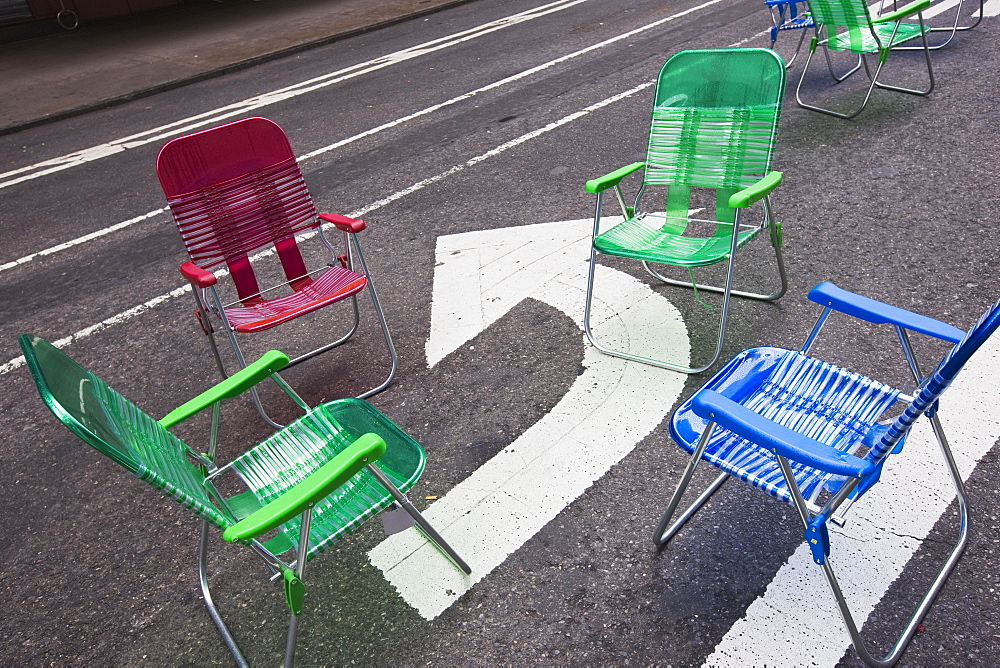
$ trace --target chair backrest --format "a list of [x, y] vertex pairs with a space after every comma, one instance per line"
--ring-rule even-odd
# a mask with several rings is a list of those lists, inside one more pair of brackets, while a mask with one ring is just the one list
[[268, 119], [252, 117], [176, 138], [164, 145], [157, 156], [156, 170], [190, 259], [205, 270], [224, 264], [229, 268], [241, 299], [255, 295], [259, 290], [247, 256], [269, 246], [276, 246], [287, 279], [291, 281], [306, 274], [306, 268], [294, 238], [295, 234], [318, 227], [317, 213], [286, 135], [278, 125]]
[[187, 460], [187, 446], [156, 421], [48, 342], [36, 336], [25, 334], [19, 340], [28, 366], [44, 403], [67, 428], [98, 451], [203, 518], [223, 529], [233, 523], [214, 506], [204, 485], [204, 475]]
[[731, 222], [732, 214], [728, 207], [728, 198], [734, 192], [752, 184], [769, 171], [785, 86], [785, 67], [780, 57], [770, 49], [756, 48], [683, 50], [670, 58], [661, 68], [655, 93], [643, 185], [668, 185], [667, 215], [687, 218], [691, 187], [717, 188], [717, 220]]
[[898, 416], [878, 442], [873, 446], [869, 456], [877, 461], [888, 455], [902, 439], [919, 417], [932, 408], [970, 358], [1000, 326], [1000, 300], [986, 311], [964, 337], [943, 359], [934, 371], [925, 379], [911, 404]]
[[[862, 0], [809, 0], [810, 12], [817, 27], [826, 26], [828, 35], [832, 37], [838, 27], [844, 28], [850, 36], [850, 42], [852, 49], [864, 50], [862, 35], [873, 36], [873, 30], [867, 3]], [[832, 39], [828, 47], [834, 49], [838, 48], [836, 43]]]

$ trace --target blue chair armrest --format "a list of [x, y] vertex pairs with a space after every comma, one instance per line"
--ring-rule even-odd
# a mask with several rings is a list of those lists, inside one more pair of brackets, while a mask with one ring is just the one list
[[736, 402], [714, 391], [702, 389], [691, 400], [691, 408], [697, 415], [786, 458], [833, 474], [860, 478], [874, 471], [874, 464], [865, 460], [840, 451], [794, 431], [756, 413]]
[[816, 303], [836, 310], [874, 324], [890, 324], [956, 344], [963, 340], [965, 332], [947, 323], [859, 295], [840, 288], [833, 283], [822, 282], [810, 291], [808, 298]]

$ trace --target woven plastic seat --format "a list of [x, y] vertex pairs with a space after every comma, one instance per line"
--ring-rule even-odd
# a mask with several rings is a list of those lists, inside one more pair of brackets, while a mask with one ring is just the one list
[[[924, 21], [923, 11], [928, 8], [931, 0], [916, 0], [897, 10], [881, 15], [872, 16], [865, 0], [809, 0], [810, 13], [815, 25], [815, 35], [810, 42], [809, 53], [796, 90], [796, 100], [801, 107], [846, 119], [852, 118], [859, 114], [867, 104], [875, 87], [923, 96], [933, 91], [934, 81], [927, 35], [930, 29]], [[825, 108], [804, 102], [801, 95], [802, 86], [818, 45], [823, 47], [830, 74], [837, 83], [843, 81], [863, 67], [871, 82], [860, 105], [852, 111], [843, 112]], [[917, 38], [921, 40], [920, 48], [924, 51], [929, 85], [924, 89], [914, 89], [886, 84], [878, 79], [892, 51]], [[857, 55], [857, 64], [843, 75], [836, 73], [829, 51], [844, 51]], [[869, 55], [877, 55], [877, 64], [872, 72], [867, 59]], [[917, 15], [918, 23], [903, 23], [904, 18]]]
[[[731, 295], [764, 300], [775, 300], [785, 292], [786, 282], [780, 250], [780, 229], [771, 214], [769, 195], [780, 184], [782, 173], [769, 171], [785, 84], [785, 68], [780, 58], [769, 49], [742, 49], [685, 50], [671, 57], [661, 69], [655, 93], [645, 162], [635, 163], [586, 183], [586, 190], [597, 195], [584, 327], [591, 343], [604, 353], [688, 373], [703, 371], [715, 363], [721, 350]], [[617, 350], [601, 344], [590, 323], [598, 254], [637, 259], [655, 280], [671, 285], [724, 294], [716, 347], [708, 362], [686, 367], [675, 362], [647, 358], [638, 351]], [[768, 294], [733, 289], [733, 272], [737, 250], [763, 231], [768, 233], [776, 256], [781, 288]], [[720, 287], [665, 276], [667, 266], [688, 269], [726, 263], [730, 266], [725, 285]], [[601, 230], [603, 193], [613, 189], [625, 219], [606, 230]], [[666, 188], [664, 213], [653, 213], [640, 209], [646, 188]], [[626, 176], [643, 169], [642, 184], [633, 206], [626, 204], [619, 184]], [[701, 191], [714, 202], [714, 211], [698, 218], [692, 214], [693, 198]], [[759, 224], [748, 224], [744, 220], [756, 206], [762, 211]]]
[[[734, 357], [675, 411], [671, 419], [671, 435], [691, 456], [653, 538], [663, 547], [725, 482], [734, 477], [794, 507], [805, 530], [803, 536], [815, 563], [822, 566], [858, 655], [869, 665], [890, 666], [899, 658], [964, 549], [967, 539], [968, 504], [963, 482], [937, 414], [938, 400], [970, 357], [1000, 327], [1000, 302], [991, 307], [966, 334], [948, 324], [850, 293], [826, 282], [811, 290], [809, 298], [825, 308], [800, 352], [770, 347], [752, 348]], [[895, 643], [883, 659], [874, 658], [863, 640], [830, 563], [831, 539], [828, 523], [844, 525], [849, 508], [876, 484], [892, 484], [888, 455], [908, 456], [903, 444], [912, 426], [923, 415], [930, 420], [958, 499], [959, 531], [954, 547]], [[835, 310], [874, 324], [894, 326], [917, 387], [909, 397], [880, 382], [807, 355], [829, 315]], [[923, 376], [908, 338], [911, 331], [955, 344], [932, 374]], [[676, 520], [675, 513], [699, 463], [703, 461], [721, 470], [720, 474]], [[893, 406], [904, 407], [898, 414], [886, 413]]]
[[[286, 366], [289, 358], [275, 350], [157, 421], [43, 339], [24, 334], [19, 341], [41, 397], [49, 409], [79, 438], [204, 520], [199, 556], [199, 571], [204, 599], [212, 618], [238, 664], [247, 665], [213, 602], [208, 585], [207, 549], [210, 526], [220, 530], [225, 540], [248, 545], [282, 580], [291, 614], [285, 664], [292, 664], [304, 592], [302, 581], [306, 562], [392, 505], [403, 507], [424, 533], [467, 573], [470, 569], [404, 496], [424, 470], [425, 456], [421, 446], [365, 401], [345, 398], [310, 409], [284, 382], [278, 382], [305, 411], [304, 415], [224, 465], [215, 460], [220, 400], [240, 394]], [[196, 452], [167, 430], [208, 407], [213, 408], [213, 427], [208, 454]], [[220, 493], [215, 480], [235, 473], [247, 489], [230, 496]]]
[[[366, 227], [365, 221], [334, 214], [318, 215], [286, 135], [274, 122], [261, 118], [248, 118], [173, 139], [162, 147], [157, 157], [156, 170], [190, 260], [180, 266], [182, 275], [191, 283], [197, 302], [197, 315], [223, 378], [227, 373], [214, 336], [217, 329], [224, 331], [241, 369], [247, 362], [236, 335], [262, 332], [346, 299], [352, 302], [353, 321], [345, 321], [340, 337], [291, 360], [289, 367], [347, 342], [360, 325], [356, 295], [367, 288], [390, 355], [390, 370], [383, 382], [357, 396], [362, 399], [383, 390], [393, 379], [397, 366], [396, 353], [358, 237]], [[317, 235], [331, 256], [327, 266], [309, 271], [296, 238]], [[261, 289], [252, 259], [276, 253], [286, 281]], [[339, 253], [324, 235], [323, 223], [336, 228], [343, 235], [344, 249]], [[228, 304], [221, 295], [217, 282], [228, 272], [237, 295]], [[255, 390], [250, 392], [262, 416], [275, 427], [280, 426], [268, 417]]]

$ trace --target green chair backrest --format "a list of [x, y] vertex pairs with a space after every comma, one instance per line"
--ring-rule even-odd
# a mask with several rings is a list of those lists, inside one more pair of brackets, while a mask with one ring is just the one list
[[203, 518], [224, 529], [233, 523], [214, 505], [204, 484], [204, 474], [188, 460], [187, 446], [155, 420], [48, 342], [36, 336], [25, 334], [20, 337], [20, 343], [28, 366], [44, 403], [61, 422], [84, 441], [143, 480]]
[[732, 222], [735, 213], [727, 206], [731, 194], [754, 183], [769, 172], [785, 86], [785, 67], [779, 56], [769, 49], [758, 48], [686, 50], [673, 55], [661, 68], [655, 93], [643, 185], [667, 185], [667, 217], [687, 218], [691, 187], [716, 188], [717, 221]]
[[810, 12], [816, 24], [826, 26], [831, 32], [835, 26], [843, 27], [849, 29], [863, 29], [871, 31], [870, 14], [866, 3], [862, 0], [809, 0]]

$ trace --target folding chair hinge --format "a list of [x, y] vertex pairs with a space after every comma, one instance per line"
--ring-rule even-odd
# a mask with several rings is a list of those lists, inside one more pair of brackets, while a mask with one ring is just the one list
[[885, 47], [880, 49], [879, 56], [879, 64], [881, 65], [885, 63], [888, 57], [890, 49]]
[[816, 53], [815, 52], [816, 48], [818, 44], [818, 40], [815, 36], [810, 39], [809, 50], [810, 54]]
[[824, 516], [818, 516], [810, 522], [808, 527], [805, 531], [804, 538], [812, 553], [814, 562], [819, 565], [823, 565], [830, 552], [829, 533]]
[[778, 220], [773, 223], [775, 231], [772, 244], [776, 248], [783, 248], [783, 234], [782, 225]]
[[939, 408], [939, 400], [935, 400], [928, 409], [924, 413], [929, 419], [933, 419], [935, 416]]
[[348, 260], [349, 258], [347, 254], [343, 254], [337, 257], [337, 258], [343, 268], [348, 269]]
[[284, 589], [287, 605], [293, 615], [298, 616], [302, 613], [305, 586], [295, 573], [295, 572], [289, 569], [282, 569]]

